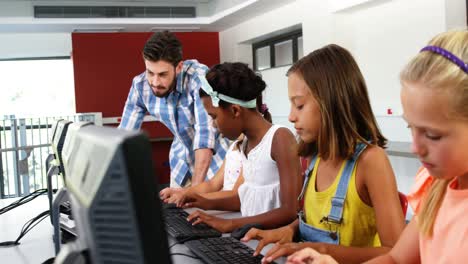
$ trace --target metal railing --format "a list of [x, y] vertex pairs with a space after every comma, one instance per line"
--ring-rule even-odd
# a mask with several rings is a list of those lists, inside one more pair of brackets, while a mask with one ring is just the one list
[[[52, 128], [54, 123], [61, 118], [75, 122], [82, 121], [90, 121], [100, 125], [102, 124], [102, 113], [87, 113], [64, 116], [18, 118], [13, 115], [0, 117], [0, 198], [11, 198], [26, 195], [38, 189], [47, 187], [47, 174], [45, 161], [49, 155], [53, 153], [51, 148]], [[53, 181], [54, 188], [64, 185], [59, 177], [55, 177]]]

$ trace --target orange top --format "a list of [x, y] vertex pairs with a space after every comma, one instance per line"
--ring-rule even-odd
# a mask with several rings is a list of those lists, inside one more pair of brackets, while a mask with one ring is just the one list
[[[427, 264], [430, 263], [460, 263], [468, 260], [468, 189], [461, 190], [457, 189], [457, 180], [455, 179], [450, 182], [434, 223], [433, 233], [432, 237], [428, 237], [420, 235], [419, 240], [421, 263]], [[422, 199], [435, 179], [429, 175], [427, 170], [423, 168], [417, 173], [416, 182], [408, 196], [408, 200], [417, 216], [421, 209], [420, 204]]]

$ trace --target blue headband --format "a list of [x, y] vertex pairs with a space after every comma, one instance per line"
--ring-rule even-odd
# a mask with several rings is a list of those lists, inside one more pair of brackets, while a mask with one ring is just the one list
[[420, 50], [422, 51], [419, 52], [426, 51], [430, 51], [438, 54], [444, 57], [452, 62], [458, 66], [466, 73], [468, 73], [468, 64], [449, 51], [437, 46], [427, 46]]
[[243, 107], [250, 108], [256, 108], [256, 99], [253, 99], [249, 101], [244, 101], [225, 95], [219, 93], [213, 90], [213, 89], [206, 79], [205, 76], [198, 76], [199, 79], [201, 83], [201, 89], [211, 97], [212, 103], [214, 107], [218, 107], [219, 105], [219, 101], [222, 100], [227, 102], [230, 103], [239, 105]]

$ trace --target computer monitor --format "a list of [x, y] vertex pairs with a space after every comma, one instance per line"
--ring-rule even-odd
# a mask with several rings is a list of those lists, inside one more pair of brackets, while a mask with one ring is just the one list
[[66, 179], [68, 172], [68, 164], [70, 160], [74, 154], [74, 149], [77, 147], [75, 143], [76, 143], [75, 140], [77, 132], [83, 127], [94, 124], [90, 122], [76, 122], [78, 123], [73, 123], [69, 124], [67, 131], [67, 134], [65, 138], [62, 150], [62, 161], [63, 171], [64, 181], [66, 181]]
[[62, 151], [68, 128], [68, 127], [72, 122], [67, 120], [61, 119], [55, 123], [53, 135], [51, 142], [52, 151], [53, 151], [56, 161], [57, 166], [58, 164], [59, 174], [60, 174], [64, 175], [63, 164]]
[[151, 145], [147, 136], [139, 132], [120, 130], [115, 128], [96, 126], [83, 126], [76, 134], [72, 157], [69, 161], [67, 175], [68, 179], [66, 185], [69, 193], [80, 244], [89, 249], [89, 254], [92, 263], [170, 263], [169, 253], [162, 215], [161, 206], [157, 190], [157, 179], [154, 175], [151, 153]]

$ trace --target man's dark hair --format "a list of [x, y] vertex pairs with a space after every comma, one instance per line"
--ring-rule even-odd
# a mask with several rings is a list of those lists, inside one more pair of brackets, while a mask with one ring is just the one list
[[150, 37], [147, 41], [144, 47], [142, 52], [144, 59], [154, 62], [161, 60], [167, 61], [175, 66], [182, 60], [182, 46], [180, 42], [174, 34], [168, 31], [161, 32], [157, 32]]

